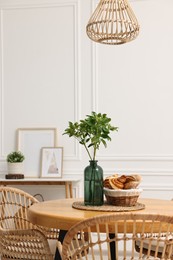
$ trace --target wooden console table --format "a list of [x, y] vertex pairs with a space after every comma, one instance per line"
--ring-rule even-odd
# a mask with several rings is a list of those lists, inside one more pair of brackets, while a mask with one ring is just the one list
[[63, 185], [65, 186], [65, 190], [66, 198], [73, 198], [72, 185], [73, 182], [77, 182], [81, 180], [77, 179], [70, 179], [65, 178], [59, 179], [51, 179], [33, 178], [27, 178], [23, 179], [0, 179], [0, 185], [6, 186], [15, 185]]

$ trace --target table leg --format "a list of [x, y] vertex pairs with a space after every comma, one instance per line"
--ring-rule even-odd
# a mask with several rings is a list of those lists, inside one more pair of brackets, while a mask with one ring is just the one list
[[68, 182], [65, 182], [65, 188], [66, 198], [69, 198], [69, 186]]
[[[112, 260], [116, 259], [116, 250], [115, 241], [112, 241], [110, 244], [110, 248], [111, 258]], [[115, 238], [115, 234], [113, 233], [109, 233], [109, 235], [110, 239], [111, 239]]]
[[72, 184], [72, 182], [65, 182], [65, 188], [66, 198], [73, 198]]
[[[67, 232], [66, 230], [60, 230], [58, 240], [59, 241], [62, 243], [63, 243], [64, 238]], [[61, 260], [61, 256], [59, 251], [57, 247], [56, 250], [56, 251], [54, 260]]]
[[73, 182], [69, 182], [69, 188], [70, 194], [70, 198], [73, 198], [72, 183]]

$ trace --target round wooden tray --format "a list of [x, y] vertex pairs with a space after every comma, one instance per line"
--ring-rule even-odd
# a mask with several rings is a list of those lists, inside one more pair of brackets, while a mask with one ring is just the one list
[[139, 203], [137, 202], [135, 206], [126, 207], [124, 206], [116, 206], [108, 204], [105, 201], [104, 205], [100, 206], [88, 206], [84, 205], [84, 202], [76, 201], [78, 202], [73, 202], [72, 207], [76, 209], [82, 210], [97, 211], [117, 212], [132, 211], [145, 209], [145, 205], [141, 203]]

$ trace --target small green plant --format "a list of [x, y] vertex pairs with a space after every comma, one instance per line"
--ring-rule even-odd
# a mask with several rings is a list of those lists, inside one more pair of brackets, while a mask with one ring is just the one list
[[10, 153], [7, 155], [7, 162], [14, 163], [23, 162], [25, 158], [23, 154], [19, 151], [15, 151]]
[[[107, 117], [107, 114], [104, 114], [93, 112], [92, 111], [91, 115], [86, 115], [86, 117], [84, 120], [80, 120], [80, 122], [74, 122], [76, 123], [69, 122], [69, 124], [68, 128], [66, 128], [64, 133], [62, 135], [66, 134], [70, 137], [73, 137], [72, 136], [78, 140], [80, 144], [84, 146], [89, 156], [90, 160], [96, 160], [96, 151], [99, 150], [100, 145], [103, 144], [106, 148], [107, 146], [106, 140], [107, 141], [111, 141], [110, 132], [113, 131], [118, 131], [118, 127], [113, 126], [110, 124], [111, 118]], [[91, 156], [91, 152], [89, 148], [93, 147], [93, 153]]]

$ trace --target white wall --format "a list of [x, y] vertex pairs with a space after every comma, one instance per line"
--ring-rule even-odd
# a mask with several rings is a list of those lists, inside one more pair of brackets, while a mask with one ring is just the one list
[[[96, 0], [0, 0], [0, 19], [1, 23], [0, 32], [0, 166], [0, 174], [5, 174], [7, 170], [5, 159], [7, 154], [16, 148], [16, 129], [23, 127], [56, 127], [58, 131], [58, 145], [64, 147], [64, 153], [63, 176], [81, 178], [81, 182], [77, 193], [78, 197], [83, 195], [83, 169], [88, 163], [88, 158], [83, 148], [72, 139], [61, 135], [70, 121], [77, 121], [93, 110], [103, 113], [107, 113], [112, 119], [112, 124], [119, 126], [119, 133], [112, 133], [112, 140], [107, 149], [101, 148], [98, 154], [98, 160], [104, 171], [105, 176], [118, 172], [119, 174], [138, 173], [142, 175], [143, 179], [141, 186], [144, 188], [143, 197], [160, 197], [169, 199], [173, 197], [173, 136], [173, 121], [172, 117], [173, 105], [172, 99], [173, 93], [172, 63], [173, 57], [173, 18], [172, 14], [173, 6], [172, 0], [132, 0], [131, 5], [137, 16], [141, 27], [140, 35], [135, 41], [119, 46], [110, 46], [93, 43], [86, 35], [85, 28], [89, 18], [96, 4]], [[33, 193], [39, 189], [44, 193], [46, 198], [62, 197], [63, 192], [61, 187], [57, 191], [57, 187], [25, 187]]]

